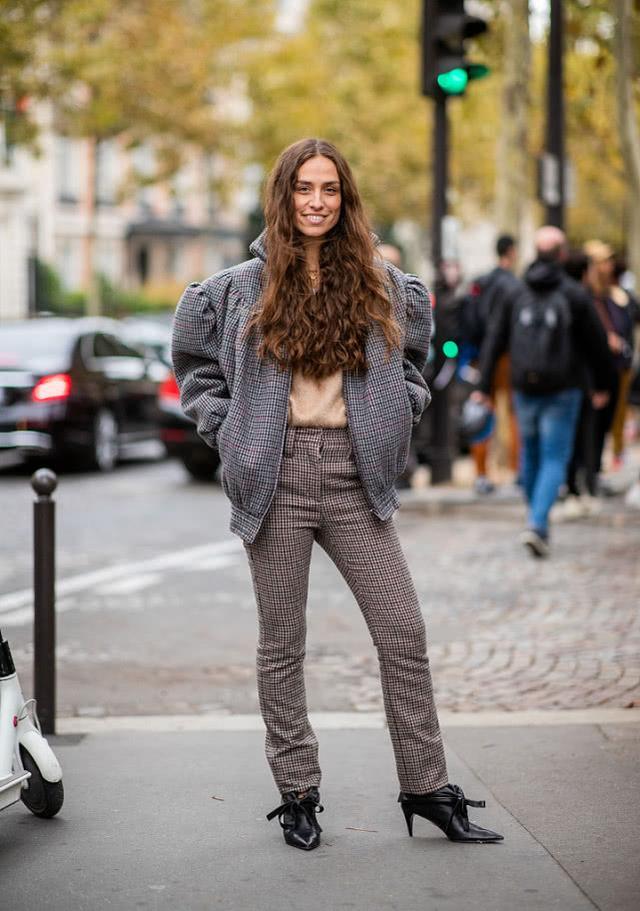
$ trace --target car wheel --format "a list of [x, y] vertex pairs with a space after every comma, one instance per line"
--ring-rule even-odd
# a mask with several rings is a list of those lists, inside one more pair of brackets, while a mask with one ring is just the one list
[[181, 457], [184, 466], [189, 474], [194, 480], [211, 482], [215, 481], [215, 473], [218, 467], [220, 460], [216, 452], [212, 451], [209, 452], [205, 451], [196, 453], [187, 453]]
[[100, 409], [96, 414], [94, 420], [91, 459], [92, 467], [104, 472], [112, 471], [118, 460], [118, 425], [114, 415], [109, 409]]

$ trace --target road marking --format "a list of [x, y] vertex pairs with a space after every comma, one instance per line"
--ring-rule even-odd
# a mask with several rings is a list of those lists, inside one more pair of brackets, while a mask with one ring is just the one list
[[120, 595], [133, 593], [149, 587], [157, 583], [163, 576], [159, 573], [148, 574], [126, 577], [107, 584], [103, 584], [96, 589], [97, 595]]
[[[215, 568], [235, 562], [236, 555], [242, 548], [242, 542], [236, 538], [163, 554], [139, 561], [119, 563], [56, 581], [56, 599], [88, 589], [94, 589], [120, 580], [136, 578], [160, 572], [170, 568], [195, 570], [201, 568]], [[28, 588], [0, 596], [0, 619], [7, 625], [15, 625], [18, 617], [26, 616], [29, 620], [33, 609], [33, 588]], [[21, 618], [18, 622], [27, 622]]]
[[[110, 733], [120, 731], [162, 732], [217, 731], [238, 732], [265, 731], [261, 716], [256, 714], [232, 714], [164, 715], [147, 716], [61, 717], [56, 719], [56, 730], [58, 734]], [[457, 713], [444, 711], [438, 713], [442, 727], [472, 727], [477, 728], [538, 726], [624, 724], [633, 723], [640, 724], [640, 709], [594, 708], [595, 709], [546, 711], [541, 710], [502, 712]], [[354, 729], [383, 729], [386, 725], [384, 713], [379, 712], [322, 712], [309, 714], [311, 723], [316, 730]]]

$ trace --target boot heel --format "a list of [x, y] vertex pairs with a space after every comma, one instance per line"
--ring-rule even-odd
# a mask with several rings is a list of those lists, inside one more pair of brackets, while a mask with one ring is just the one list
[[460, 786], [449, 784], [435, 791], [416, 795], [401, 792], [399, 798], [407, 824], [409, 835], [413, 836], [413, 816], [417, 815], [429, 821], [443, 832], [449, 840], [459, 842], [489, 843], [503, 841], [503, 835], [483, 828], [469, 821], [466, 807], [485, 807], [484, 801], [467, 800]]

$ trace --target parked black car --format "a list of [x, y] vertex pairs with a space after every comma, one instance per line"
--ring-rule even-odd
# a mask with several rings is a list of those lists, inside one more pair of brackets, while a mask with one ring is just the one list
[[75, 462], [104, 471], [112, 470], [120, 457], [140, 442], [159, 439], [158, 390], [169, 368], [124, 340], [117, 321], [98, 318], [38, 318], [30, 320], [0, 324], [0, 452], [12, 451], [24, 458], [46, 454], [57, 463]]
[[180, 406], [179, 391], [174, 375], [170, 374], [161, 385], [159, 398], [161, 437], [169, 456], [177, 458], [183, 463], [187, 471], [195, 480], [213, 482], [220, 460], [217, 451], [210, 447], [198, 436], [195, 423], [189, 418], [185, 416]]
[[155, 312], [147, 314], [135, 314], [123, 318], [119, 321], [125, 341], [130, 343], [171, 367], [170, 351], [171, 329], [173, 313]]

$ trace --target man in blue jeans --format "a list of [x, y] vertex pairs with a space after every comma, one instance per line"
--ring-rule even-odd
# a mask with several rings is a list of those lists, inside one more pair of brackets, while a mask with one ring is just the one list
[[[611, 366], [606, 337], [592, 304], [584, 289], [566, 275], [561, 265], [567, 254], [566, 237], [560, 229], [547, 225], [536, 232], [536, 259], [526, 271], [524, 278], [493, 314], [480, 354], [480, 383], [472, 397], [487, 403], [496, 362], [502, 353], [509, 351], [516, 413], [521, 437], [521, 478], [528, 505], [528, 526], [520, 539], [536, 558], [549, 554], [549, 514], [566, 475], [582, 398], [589, 386], [588, 370], [593, 381], [591, 388], [607, 390]], [[591, 392], [594, 407], [601, 408], [607, 403], [608, 392]]]

